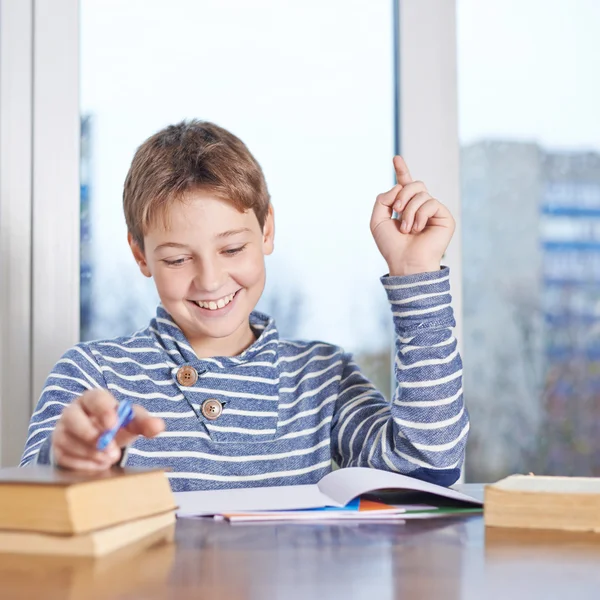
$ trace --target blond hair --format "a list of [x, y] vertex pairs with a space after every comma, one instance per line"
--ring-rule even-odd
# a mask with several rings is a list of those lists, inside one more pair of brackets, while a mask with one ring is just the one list
[[253, 210], [262, 229], [269, 210], [270, 199], [265, 179], [261, 167], [243, 142], [230, 132], [210, 122], [191, 120], [166, 127], [149, 138], [137, 149], [124, 184], [123, 205], [128, 231], [142, 250], [144, 237], [150, 227], [160, 220], [165, 224], [169, 207], [175, 202], [183, 200], [190, 192], [201, 190], [206, 191], [231, 204], [240, 211]]

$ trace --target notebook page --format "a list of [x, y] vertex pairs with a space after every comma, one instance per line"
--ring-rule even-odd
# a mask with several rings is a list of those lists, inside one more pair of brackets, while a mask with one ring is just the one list
[[321, 493], [317, 484], [290, 486], [266, 487], [221, 490], [174, 492], [175, 500], [178, 506], [177, 517], [192, 516], [199, 516], [261, 510], [287, 510], [317, 508], [331, 505], [331, 501]]
[[334, 471], [322, 478], [318, 485], [322, 493], [333, 500], [339, 506], [343, 506], [356, 497], [362, 494], [383, 489], [399, 489], [431, 493], [446, 498], [465, 501], [473, 504], [482, 505], [480, 501], [457, 491], [396, 473], [361, 467], [351, 467]]

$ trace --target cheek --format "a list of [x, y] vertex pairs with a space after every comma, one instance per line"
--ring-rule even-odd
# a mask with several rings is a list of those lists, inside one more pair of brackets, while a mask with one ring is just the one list
[[253, 253], [244, 257], [244, 260], [239, 261], [231, 271], [231, 275], [241, 284], [247, 287], [260, 283], [264, 280], [265, 269], [264, 266], [264, 258], [262, 253]]
[[184, 270], [172, 270], [161, 268], [155, 270], [153, 275], [158, 293], [162, 299], [179, 298], [183, 292], [189, 287], [189, 276], [185, 275]]

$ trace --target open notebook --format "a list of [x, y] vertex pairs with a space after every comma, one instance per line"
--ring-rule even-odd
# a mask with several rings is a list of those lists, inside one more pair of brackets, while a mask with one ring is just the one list
[[395, 473], [380, 470], [358, 467], [338, 469], [328, 474], [315, 484], [306, 485], [250, 488], [221, 490], [181, 492], [174, 493], [178, 506], [177, 515], [181, 517], [219, 515], [257, 511], [281, 511], [314, 509], [328, 507], [344, 507], [363, 494], [384, 490], [401, 490], [419, 492], [464, 503], [465, 508], [482, 507], [482, 502], [472, 497], [454, 490]]

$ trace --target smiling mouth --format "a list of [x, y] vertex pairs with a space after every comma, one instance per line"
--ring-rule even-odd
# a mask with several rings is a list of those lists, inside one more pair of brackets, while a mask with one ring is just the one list
[[193, 303], [202, 308], [212, 311], [218, 310], [228, 305], [235, 297], [239, 290], [235, 292], [219, 299], [214, 301], [201, 301], [189, 300]]

